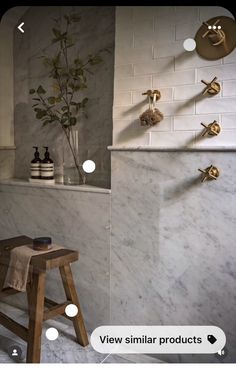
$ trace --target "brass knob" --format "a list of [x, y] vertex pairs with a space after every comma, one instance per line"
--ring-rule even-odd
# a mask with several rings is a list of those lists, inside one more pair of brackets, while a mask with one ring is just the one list
[[205, 95], [207, 93], [211, 95], [215, 95], [219, 93], [221, 89], [221, 87], [219, 83], [214, 81], [218, 80], [217, 79], [217, 77], [214, 77], [211, 82], [206, 82], [205, 80], [201, 80], [201, 82], [205, 84], [206, 86], [203, 91], [202, 94]]
[[200, 124], [206, 128], [203, 131], [201, 136], [205, 136], [207, 134], [211, 136], [217, 136], [221, 131], [221, 126], [217, 123], [218, 122], [214, 120], [213, 122], [207, 125], [206, 125], [203, 123]]
[[198, 170], [203, 173], [201, 182], [203, 182], [207, 180], [215, 180], [219, 177], [220, 173], [218, 168], [212, 165], [210, 165], [210, 166], [204, 169], [205, 170], [199, 169]]

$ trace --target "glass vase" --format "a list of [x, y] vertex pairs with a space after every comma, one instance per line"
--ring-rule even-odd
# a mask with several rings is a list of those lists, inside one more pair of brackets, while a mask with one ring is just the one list
[[85, 177], [82, 170], [82, 166], [79, 163], [79, 150], [78, 129], [73, 128], [69, 132], [68, 136], [64, 135], [63, 140], [63, 181], [64, 185], [80, 185], [85, 184]]

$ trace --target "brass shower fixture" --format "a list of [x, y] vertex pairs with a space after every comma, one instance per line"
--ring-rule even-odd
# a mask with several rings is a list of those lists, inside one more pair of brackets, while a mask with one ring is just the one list
[[223, 16], [219, 16], [210, 19], [202, 23], [202, 25], [197, 32], [195, 36], [196, 46], [196, 50], [201, 57], [208, 60], [216, 60], [224, 57], [231, 53], [234, 49], [236, 45], [236, 24], [234, 19], [229, 17]]
[[201, 94], [204, 95], [207, 93], [211, 95], [215, 95], [219, 93], [221, 89], [221, 87], [219, 83], [217, 81], [216, 83], [217, 77], [214, 77], [211, 82], [206, 82], [205, 80], [201, 80], [201, 82], [205, 84], [206, 86]]
[[218, 122], [214, 120], [213, 122], [207, 125], [203, 123], [201, 123], [202, 127], [203, 125], [205, 129], [203, 131], [201, 136], [205, 136], [207, 134], [210, 136], [217, 136], [221, 131], [221, 127]]
[[141, 126], [150, 127], [155, 125], [161, 121], [164, 117], [162, 113], [155, 106], [156, 101], [160, 99], [161, 98], [161, 94], [159, 90], [148, 90], [145, 92], [141, 94], [143, 95], [147, 95], [148, 99], [149, 108], [146, 110], [139, 116], [140, 120]]
[[142, 95], [146, 95], [152, 100], [154, 100], [154, 97], [156, 101], [160, 99], [161, 98], [161, 94], [159, 90], [147, 90], [146, 92], [142, 93]]
[[215, 180], [219, 177], [220, 173], [218, 168], [212, 165], [210, 165], [210, 166], [204, 169], [205, 170], [199, 169], [198, 170], [203, 173], [201, 182], [203, 182], [207, 180]]

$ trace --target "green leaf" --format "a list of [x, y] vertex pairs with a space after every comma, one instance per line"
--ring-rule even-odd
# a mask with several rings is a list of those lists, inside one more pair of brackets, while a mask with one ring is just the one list
[[52, 122], [53, 121], [48, 120], [44, 120], [46, 121], [43, 121], [43, 127], [44, 127], [48, 124]]
[[87, 85], [82, 83], [82, 84], [76, 86], [75, 91], [82, 90], [82, 89], [86, 89], [87, 87]]
[[37, 90], [37, 93], [40, 94], [45, 94], [46, 93], [46, 89], [45, 91], [44, 88], [40, 85]]
[[74, 22], [79, 22], [81, 18], [79, 14], [72, 14], [70, 17], [71, 21]]
[[68, 15], [64, 15], [64, 19], [66, 20], [68, 24], [71, 24], [71, 20], [69, 16]]
[[38, 98], [32, 98], [32, 100], [37, 101], [42, 101]]
[[43, 58], [43, 63], [45, 67], [51, 66], [52, 64], [52, 62], [50, 58], [46, 57]]
[[52, 31], [55, 37], [57, 38], [61, 36], [61, 33], [59, 29], [53, 28], [52, 27]]
[[76, 117], [71, 117], [69, 121], [70, 123], [70, 125], [76, 125], [77, 121]]
[[77, 66], [82, 64], [82, 61], [78, 58], [77, 58], [74, 60], [74, 64]]
[[50, 18], [56, 23], [60, 22], [60, 18]]
[[84, 70], [88, 73], [92, 75], [94, 75], [94, 72], [93, 72], [87, 68], [84, 68]]
[[29, 91], [29, 95], [30, 93], [31, 95], [35, 93], [36, 92], [35, 89], [30, 89]]
[[55, 104], [56, 100], [56, 98], [54, 97], [48, 97], [47, 99], [50, 105], [51, 104]]
[[85, 108], [86, 103], [87, 105], [88, 99], [89, 98], [84, 98], [81, 103], [83, 108], [84, 106]]
[[64, 117], [61, 119], [61, 123], [64, 124], [66, 124], [64, 123], [68, 121], [68, 118]]
[[96, 55], [94, 56], [89, 59], [89, 63], [90, 65], [94, 65], [98, 64], [102, 62], [102, 59], [100, 55]]
[[41, 119], [47, 115], [47, 111], [45, 110], [39, 110], [38, 112], [37, 110], [36, 117], [37, 119]]
[[67, 49], [75, 45], [74, 43], [71, 43], [66, 45], [66, 49]]
[[55, 38], [51, 40], [52, 45], [53, 44], [59, 42], [61, 40], [59, 38]]

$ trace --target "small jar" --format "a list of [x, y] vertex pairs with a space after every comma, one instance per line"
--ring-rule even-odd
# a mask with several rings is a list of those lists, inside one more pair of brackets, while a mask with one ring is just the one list
[[33, 240], [33, 249], [35, 250], [42, 251], [46, 251], [52, 248], [52, 239], [49, 237], [39, 237], [34, 239]]

